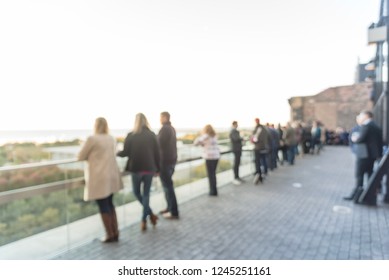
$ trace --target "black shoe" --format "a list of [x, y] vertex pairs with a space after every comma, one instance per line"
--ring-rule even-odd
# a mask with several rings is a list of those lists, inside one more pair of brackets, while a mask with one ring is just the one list
[[344, 200], [350, 201], [353, 200], [354, 197], [353, 196], [349, 196], [347, 197], [343, 197], [343, 201]]
[[375, 207], [377, 206], [377, 203], [375, 202], [363, 202], [365, 201], [359, 202], [360, 201], [356, 202], [356, 204], [368, 206]]

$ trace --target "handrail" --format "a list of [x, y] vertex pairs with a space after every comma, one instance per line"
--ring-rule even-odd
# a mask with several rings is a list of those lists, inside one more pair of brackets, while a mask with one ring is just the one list
[[[82, 162], [75, 158], [70, 158], [72, 159], [56, 160], [44, 161], [42, 162], [30, 163], [14, 165], [9, 165], [0, 167], [0, 172], [6, 172], [20, 170], [43, 167], [59, 165], [66, 164]], [[181, 163], [188, 162], [199, 159], [201, 159], [201, 157], [198, 157], [194, 158], [184, 159], [182, 160], [177, 162], [177, 164]], [[229, 139], [225, 139], [218, 141], [218, 144], [225, 144], [229, 143]], [[222, 154], [224, 153], [226, 152], [222, 152]], [[191, 145], [193, 144], [188, 144]]]
[[[0, 167], [0, 172], [6, 172], [20, 170], [27, 169], [44, 167], [51, 166], [66, 164], [82, 162], [82, 161], [75, 159], [66, 159], [64, 160], [59, 160], [47, 161], [36, 163], [29, 163], [25, 164], [13, 165], [4, 166]], [[198, 157], [183, 159], [178, 161], [177, 164], [188, 162], [190, 162], [196, 160], [202, 159], [201, 155]], [[230, 150], [225, 151], [221, 152], [221, 154], [225, 154], [233, 152]], [[243, 147], [243, 151], [246, 151], [251, 150], [250, 148]]]
[[79, 177], [81, 178], [70, 179], [49, 183], [38, 185], [26, 187], [18, 189], [0, 192], [0, 205], [16, 200], [21, 199], [32, 197], [31, 196], [44, 194], [65, 189], [69, 189], [82, 187], [84, 182], [84, 177]]
[[[67, 189], [78, 188], [83, 186], [84, 182], [84, 177], [77, 177], [79, 178], [69, 179], [48, 183], [32, 186], [1, 192], [0, 193], [0, 205], [16, 200], [31, 197], [35, 195], [50, 193], [56, 191]], [[12, 169], [12, 166], [8, 166], [4, 168], [0, 168], [0, 171], [7, 171], [18, 170], [26, 168], [42, 167], [49, 166], [57, 164], [65, 164], [70, 163], [81, 162], [74, 159], [70, 159], [68, 160], [58, 160], [47, 163], [30, 164], [26, 164], [15, 166], [16, 168]], [[202, 159], [200, 155], [199, 157], [195, 157], [178, 161], [177, 164], [180, 164], [194, 161]], [[221, 152], [221, 154], [228, 154], [232, 152], [231, 150]], [[252, 151], [249, 147], [243, 149], [243, 151]], [[125, 176], [129, 174], [128, 172], [122, 172], [122, 176]]]
[[40, 162], [23, 164], [13, 165], [9, 165], [0, 167], [0, 172], [4, 172], [20, 170], [27, 169], [45, 167], [58, 165], [74, 163], [79, 162], [79, 160], [75, 159], [67, 159], [63, 160], [56, 160], [44, 161]]

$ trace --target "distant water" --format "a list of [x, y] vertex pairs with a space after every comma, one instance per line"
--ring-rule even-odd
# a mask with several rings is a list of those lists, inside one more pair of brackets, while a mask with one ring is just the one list
[[[22, 131], [0, 131], [0, 147], [6, 143], [23, 143], [27, 142], [42, 143], [52, 143], [58, 141], [71, 141], [77, 139], [84, 140], [94, 132], [91, 130], [33, 130], [29, 131], [26, 130]], [[53, 160], [60, 160], [64, 159], [75, 158], [80, 149], [80, 146], [68, 146], [64, 147], [56, 147], [46, 148], [46, 151], [50, 153], [50, 158]], [[195, 147], [191, 145], [184, 145], [180, 140], [177, 144], [178, 151], [178, 159], [181, 160], [201, 156], [202, 151], [202, 147]], [[116, 137], [124, 137], [128, 134], [129, 130], [119, 129], [111, 129], [110, 134]], [[187, 130], [177, 131], [177, 136], [179, 137], [189, 133], [197, 132], [199, 130], [191, 130]], [[118, 150], [122, 149], [121, 143], [120, 145], [119, 143]], [[35, 159], [32, 161], [40, 161]], [[158, 130], [153, 132], [158, 133]]]
[[[0, 131], [0, 145], [7, 143], [20, 142], [18, 143], [27, 142], [44, 143], [48, 142], [65, 141], [70, 141], [76, 139], [85, 139], [89, 135], [94, 132], [91, 130], [25, 130], [21, 131]], [[126, 135], [127, 132], [123, 130], [119, 131], [112, 131], [112, 134], [116, 136]]]
[[[85, 129], [86, 130], [34, 130], [12, 131], [0, 131], [0, 145], [7, 143], [14, 143], [16, 142], [21, 143], [25, 142], [46, 143], [50, 143], [58, 141], [71, 141], [77, 139], [86, 139], [89, 135], [93, 134], [93, 131]], [[113, 136], [118, 137], [124, 137], [128, 134], [129, 130], [127, 129], [113, 129], [109, 131]], [[181, 130], [183, 131], [177, 130], [177, 136], [182, 136], [187, 133], [191, 132], [195, 132], [198, 130]], [[155, 133], [159, 133], [156, 130]]]
[[[0, 147], [6, 143], [23, 143], [27, 142], [42, 143], [52, 143], [58, 141], [71, 141], [77, 139], [84, 140], [94, 132], [86, 129], [84, 130], [44, 130], [4, 131], [0, 131]], [[80, 146], [68, 146], [64, 147], [56, 147], [46, 148], [46, 151], [50, 153], [50, 159], [55, 160], [60, 160], [64, 159], [75, 158], [80, 149]], [[182, 141], [178, 141], [177, 144], [178, 160], [183, 160], [191, 158], [200, 157], [202, 154], [202, 147], [196, 147], [192, 145], [185, 145]], [[129, 130], [123, 129], [111, 129], [110, 134], [116, 137], [124, 137], [128, 134]], [[199, 129], [181, 129], [177, 131], [177, 136], [180, 137], [190, 133], [195, 133], [199, 132]], [[221, 150], [226, 150], [228, 146], [223, 146]], [[118, 150], [122, 149], [121, 143], [120, 145], [119, 143]], [[32, 161], [41, 161], [36, 159], [35, 159]], [[11, 164], [13, 163], [7, 163], [4, 165]], [[159, 133], [156, 129], [155, 133]]]

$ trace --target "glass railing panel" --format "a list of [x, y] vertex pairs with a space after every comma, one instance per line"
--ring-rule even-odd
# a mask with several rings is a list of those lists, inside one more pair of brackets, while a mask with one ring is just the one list
[[132, 179], [130, 174], [125, 174], [127, 175], [122, 176], [123, 184], [123, 189], [119, 192], [114, 194], [114, 203], [116, 210], [119, 228], [125, 227], [129, 225], [134, 221], [136, 213], [130, 203], [137, 201], [133, 193], [132, 184]]
[[34, 186], [62, 181], [66, 179], [82, 178], [84, 176], [84, 172], [82, 168], [75, 167], [78, 163], [70, 163], [65, 165], [66, 173], [62, 171], [62, 167], [57, 164], [51, 164], [45, 165], [44, 161], [43, 163], [39, 163], [43, 166], [35, 166], [32, 164], [26, 164], [32, 166], [29, 168], [18, 168], [12, 169], [12, 166], [7, 166], [9, 170], [0, 171], [0, 191], [8, 191]]
[[199, 174], [199, 167], [203, 163], [203, 159], [201, 158], [202, 152], [202, 148], [195, 146], [191, 144], [182, 144], [178, 146], [178, 163], [175, 168], [175, 172], [173, 176], [174, 185], [176, 189], [176, 193], [178, 204], [188, 200], [194, 196], [199, 192], [198, 188], [195, 182], [200, 179], [205, 177], [203, 174]]
[[53, 193], [35, 196], [28, 198], [15, 200], [1, 205], [2, 212], [1, 216], [0, 237], [1, 241], [0, 246], [38, 233], [43, 232], [62, 225], [66, 224], [66, 191], [59, 191]]
[[[61, 190], [52, 192], [48, 190], [52, 185], [44, 184], [40, 185], [28, 190], [28, 196], [19, 192], [15, 192], [9, 190], [0, 194], [10, 194], [14, 196], [12, 199], [2, 201], [0, 205], [1, 218], [0, 223], [0, 246], [15, 244], [12, 250], [7, 250], [8, 246], [2, 247], [2, 258], [18, 259], [18, 255], [28, 259], [36, 258], [38, 253], [39, 256], [52, 254], [53, 250], [66, 250], [67, 236], [66, 225], [68, 221], [67, 214], [67, 190]], [[57, 168], [58, 177], [64, 178], [65, 174]], [[11, 183], [8, 189], [12, 189], [13, 185]], [[56, 232], [52, 234], [49, 232]]]
[[[80, 188], [69, 188], [67, 197], [68, 201], [67, 205], [68, 217], [68, 221], [69, 247], [73, 247], [77, 245], [81, 242], [92, 239], [98, 236], [102, 236], [105, 234], [104, 229], [97, 204], [95, 201], [84, 201], [84, 183]], [[122, 178], [124, 186], [122, 190], [114, 194], [113, 198], [113, 202], [116, 208], [119, 227], [123, 227], [129, 224], [132, 217], [130, 212], [125, 210], [125, 206], [131, 202], [136, 201], [132, 191], [132, 186], [131, 175], [125, 174]], [[117, 158], [120, 170], [124, 170], [124, 165], [127, 159]], [[84, 166], [85, 162], [79, 162], [80, 166]]]
[[[66, 230], [67, 234], [66, 247], [70, 248], [76, 244], [88, 238], [88, 234], [92, 233], [97, 235], [99, 228], [93, 231], [94, 225], [80, 224], [75, 222], [95, 214], [98, 207], [92, 201], [84, 201], [84, 179], [80, 183], [76, 184], [69, 183], [64, 191], [66, 194], [66, 204], [65, 208], [66, 214]], [[64, 172], [65, 176], [64, 180], [68, 181], [77, 170], [82, 172], [80, 178], [84, 178], [84, 170], [85, 166], [83, 162], [77, 162], [71, 165], [67, 164], [59, 166]], [[81, 230], [85, 226], [88, 230]]]
[[[83, 198], [84, 186], [83, 182], [84, 162], [72, 162], [64, 164], [54, 164], [31, 169], [29, 174], [26, 169], [5, 171], [9, 174], [5, 176], [3, 171], [0, 177], [0, 187], [3, 186], [2, 192], [18, 188], [29, 187], [37, 187], [51, 183], [63, 185], [61, 189], [56, 188], [49, 192], [0, 204], [0, 246], [15, 241], [44, 232], [55, 231], [61, 241], [56, 240], [58, 244], [51, 245], [51, 252], [71, 248], [83, 241], [103, 235], [103, 227], [96, 202], [85, 202]], [[208, 184], [205, 160], [201, 158], [203, 148], [190, 145], [184, 145], [179, 148], [179, 163], [177, 164], [173, 178], [176, 189], [178, 202], [181, 203], [196, 196], [208, 191]], [[140, 220], [139, 211], [140, 203], [129, 204], [135, 200], [132, 190], [132, 182], [130, 173], [123, 175], [124, 189], [114, 195], [114, 203], [117, 208], [119, 227], [123, 228], [136, 221]], [[233, 154], [225, 153], [220, 158], [217, 171], [218, 175], [218, 184], [232, 181], [233, 177], [231, 169], [233, 164]], [[154, 210], [159, 211], [165, 206], [162, 184], [159, 177], [154, 177], [152, 188], [152, 196], [154, 200], [151, 205], [157, 205]], [[242, 165], [252, 165], [252, 157], [251, 152], [242, 152]], [[25, 171], [19, 176], [24, 178], [23, 184], [16, 184], [16, 179], [11, 180], [7, 179], [17, 177], [19, 171]], [[119, 169], [123, 171], [127, 158], [118, 158]], [[220, 148], [223, 153], [230, 149], [228, 144]], [[8, 180], [1, 185], [1, 181], [5, 181], [4, 177]], [[225, 179], [219, 179], [222, 175]]]

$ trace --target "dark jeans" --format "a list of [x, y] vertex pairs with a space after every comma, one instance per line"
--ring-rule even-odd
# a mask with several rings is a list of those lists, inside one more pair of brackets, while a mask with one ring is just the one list
[[260, 174], [258, 175], [262, 176], [261, 165], [261, 152], [260, 154], [259, 150], [254, 150], [254, 154], [255, 170], [255, 174]]
[[294, 164], [295, 157], [295, 153], [296, 147], [295, 145], [290, 145], [289, 147], [288, 145], [287, 154], [287, 159], [289, 164], [292, 165]]
[[284, 146], [280, 146], [279, 149], [280, 151], [281, 149], [282, 156], [281, 165], [286, 161], [287, 161], [287, 152], [288, 148], [287, 145], [282, 145]]
[[321, 146], [321, 143], [320, 138], [312, 138], [311, 141], [311, 147], [310, 147], [312, 154], [315, 150], [315, 147], [317, 147], [317, 151], [319, 151]]
[[356, 164], [356, 187], [363, 187], [364, 175], [366, 172], [368, 175], [368, 177], [372, 176], [374, 165], [375, 160], [373, 159], [365, 158], [367, 159], [357, 159]]
[[174, 216], [179, 216], [177, 202], [172, 177], [174, 173], [175, 168], [175, 164], [166, 164], [162, 163], [161, 165], [160, 176], [164, 191], [167, 204], [167, 208], [170, 213]]
[[[138, 200], [143, 206], [143, 208], [142, 221], [146, 221], [147, 216], [152, 214], [152, 211], [149, 205], [150, 195], [150, 191], [153, 175], [154, 174], [132, 173], [133, 192], [135, 196]], [[143, 194], [142, 196], [141, 189], [141, 185], [143, 182]]]
[[263, 166], [265, 176], [268, 172], [268, 163], [267, 165], [268, 159], [268, 153], [266, 152], [260, 152], [259, 150], [255, 150], [255, 159], [256, 173], [260, 174], [260, 175], [262, 174], [261, 170], [261, 166]]
[[268, 171], [268, 159], [269, 157], [267, 151], [266, 153], [262, 152], [261, 154], [260, 152], [260, 160], [262, 167], [263, 165], [264, 170], [264, 174], [267, 175]]
[[209, 182], [210, 191], [209, 194], [212, 195], [217, 195], [217, 187], [216, 170], [218, 162], [218, 159], [213, 159], [215, 160], [206, 160], [206, 165]]
[[239, 179], [240, 178], [239, 175], [239, 167], [240, 165], [242, 152], [240, 151], [235, 151], [233, 152], [234, 156], [234, 166], [233, 164], [234, 177], [235, 179]]
[[272, 170], [276, 168], [277, 168], [277, 163], [278, 151], [278, 147], [274, 147], [270, 152], [270, 170]]
[[96, 202], [99, 208], [100, 213], [111, 213], [114, 208], [113, 201], [113, 194], [112, 194], [107, 197], [102, 199], [97, 199]]

